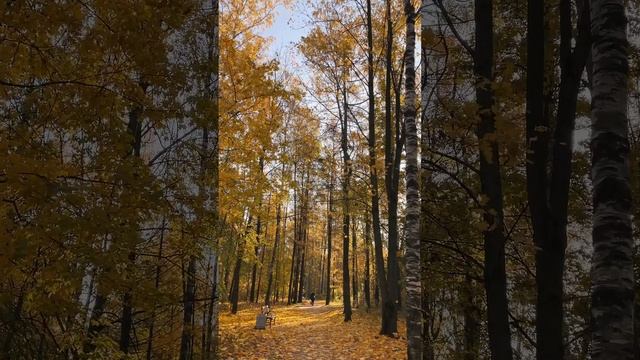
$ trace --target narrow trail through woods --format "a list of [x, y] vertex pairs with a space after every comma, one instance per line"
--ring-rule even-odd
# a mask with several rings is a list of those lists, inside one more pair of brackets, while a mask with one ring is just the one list
[[406, 346], [404, 322], [400, 322], [400, 337], [396, 339], [378, 335], [379, 323], [377, 309], [373, 309], [368, 313], [363, 309], [356, 310], [353, 315], [353, 322], [343, 322], [342, 307], [335, 305], [326, 306], [316, 303], [315, 307], [308, 304], [275, 307], [276, 324], [265, 330], [254, 330], [255, 318], [260, 308], [253, 307], [239, 311], [237, 315], [222, 314], [220, 327], [221, 339], [221, 359], [228, 359], [404, 359], [406, 355]]

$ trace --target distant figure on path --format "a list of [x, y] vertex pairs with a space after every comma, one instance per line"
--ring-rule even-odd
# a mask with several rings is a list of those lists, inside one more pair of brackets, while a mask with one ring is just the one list
[[311, 305], [313, 306], [315, 301], [315, 293], [312, 292], [309, 297], [310, 301], [311, 301]]

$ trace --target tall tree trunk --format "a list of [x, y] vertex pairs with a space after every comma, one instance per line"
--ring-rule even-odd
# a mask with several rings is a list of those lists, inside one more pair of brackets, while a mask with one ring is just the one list
[[368, 214], [365, 218], [365, 258], [364, 281], [364, 289], [363, 287], [365, 304], [368, 312], [371, 307], [371, 296], [370, 285], [371, 281], [370, 274], [370, 257], [371, 235], [371, 222]]
[[[302, 303], [304, 291], [304, 287], [306, 258], [307, 248], [307, 239], [308, 231], [306, 223], [307, 222], [306, 213], [306, 205], [303, 205], [304, 207], [301, 228], [301, 235], [302, 243], [300, 248], [302, 252], [300, 266], [296, 303]], [[306, 204], [308, 194], [305, 194], [304, 199]]]
[[[551, 275], [544, 273], [551, 270], [544, 267], [545, 260], [550, 258], [550, 248], [544, 249], [549, 238], [548, 229], [547, 203], [548, 199], [548, 178], [547, 174], [548, 160], [549, 119], [545, 110], [545, 34], [545, 1], [533, 0], [528, 0], [527, 41], [527, 95], [526, 114], [527, 160], [526, 170], [527, 174], [527, 193], [532, 222], [534, 243], [536, 244], [536, 282], [537, 288], [536, 321], [537, 359], [562, 359], [562, 354], [559, 358], [556, 350], [562, 350], [562, 316], [557, 317], [551, 292]], [[560, 331], [560, 344], [556, 343]], [[553, 73], [555, 69], [548, 69]], [[556, 320], [560, 320], [559, 325]]]
[[[262, 275], [263, 272], [266, 253], [267, 247], [266, 249], [266, 244], [263, 244], [260, 248], [260, 257], [259, 268], [257, 276], [257, 283], [255, 297], [255, 301], [258, 302], [259, 300], [262, 281], [263, 276]], [[265, 240], [267, 236], [267, 225], [269, 224], [265, 224]]]
[[[297, 244], [295, 240], [295, 238], [293, 242], [292, 257], [289, 284], [288, 288], [287, 299], [287, 305], [291, 305], [293, 298], [293, 282], [295, 266], [297, 248]], [[295, 226], [294, 224], [294, 234], [296, 233]]]
[[[159, 244], [156, 267], [154, 283], [154, 288], [156, 291], [159, 289], [161, 277], [161, 264], [163, 255], [164, 237], [164, 233], [166, 229], [166, 220], [164, 217], [161, 224]], [[152, 311], [148, 333], [147, 342], [147, 349], [146, 356], [147, 360], [152, 359], [153, 341], [155, 326], [156, 308], [157, 304], [154, 298], [153, 312]]]
[[492, 0], [475, 0], [475, 38], [474, 71], [476, 78], [476, 100], [478, 107], [479, 124], [476, 130], [479, 144], [481, 193], [488, 199], [483, 215], [486, 228], [483, 232], [484, 242], [484, 270], [485, 286], [487, 297], [487, 323], [491, 355], [493, 360], [503, 360], [512, 359], [511, 338], [508, 317], [508, 306], [505, 263], [505, 241], [502, 190], [500, 171], [498, 144], [494, 136], [496, 131], [493, 111], [494, 97], [491, 85], [493, 80], [493, 7]]
[[257, 220], [256, 231], [256, 236], [258, 243], [254, 248], [254, 256], [255, 258], [251, 274], [251, 281], [249, 293], [249, 300], [252, 304], [257, 300], [257, 295], [255, 291], [257, 271], [258, 259], [260, 248], [260, 243], [259, 245], [262, 228], [262, 220], [260, 215]]
[[[254, 260], [251, 273], [251, 278], [249, 294], [249, 302], [254, 303], [256, 300], [256, 282], [257, 278], [258, 264], [260, 252], [260, 245], [256, 245], [254, 248]], [[258, 224], [261, 225], [260, 219], [258, 219]]]
[[[239, 243], [236, 253], [236, 259], [234, 267], [232, 281], [230, 298], [231, 306], [231, 314], [237, 314], [238, 309], [240, 278], [242, 262], [243, 261], [246, 242], [243, 238]], [[252, 222], [252, 215], [250, 214], [247, 221], [247, 233], [251, 230]]]
[[[553, 134], [553, 154], [550, 167], [548, 150], [550, 128], [549, 113], [545, 109], [545, 94], [550, 84], [544, 84], [545, 61], [546, 57], [544, 4], [529, 1], [527, 100], [527, 188], [536, 246], [536, 282], [537, 286], [536, 323], [537, 356], [538, 360], [549, 359], [560, 359], [564, 358], [563, 319], [563, 276], [567, 234], [568, 200], [576, 107], [580, 80], [588, 56], [590, 39], [589, 34], [588, 4], [578, 3], [579, 17], [575, 51], [572, 51], [571, 0], [560, 0], [560, 55], [561, 75], [557, 117]], [[547, 175], [549, 166], [552, 171]]]
[[463, 285], [463, 302], [464, 334], [464, 360], [475, 360], [479, 358], [480, 322], [480, 310], [476, 302], [477, 295], [475, 290], [475, 286], [470, 273], [471, 270], [468, 265], [465, 265], [465, 281]]
[[[395, 290], [398, 286], [397, 239], [392, 239], [393, 228], [393, 219], [389, 217], [389, 234], [387, 263], [389, 271], [388, 278], [384, 266], [382, 250], [382, 236], [380, 228], [380, 222], [378, 204], [379, 197], [373, 198], [377, 193], [377, 172], [375, 158], [371, 158], [373, 170], [376, 171], [375, 184], [372, 180], [371, 186], [374, 192], [372, 199], [373, 227], [375, 248], [377, 288], [382, 304], [381, 328], [380, 334], [391, 336], [398, 332], [398, 314], [396, 306], [397, 299], [393, 296], [391, 289]], [[384, 145], [385, 190], [388, 198], [393, 196], [391, 189], [393, 183], [392, 174], [393, 162], [391, 144], [392, 135], [391, 120], [391, 77], [393, 37], [393, 25], [391, 19], [391, 1], [386, 0], [386, 28], [385, 69], [384, 102], [385, 124]], [[369, 153], [375, 155], [375, 111], [370, 102], [369, 117]], [[371, 17], [371, 4], [368, 3], [369, 21]], [[373, 44], [369, 43], [369, 52], [373, 54]], [[373, 86], [371, 84], [370, 97], [374, 96], [373, 91]], [[392, 209], [390, 205], [388, 211], [391, 215]], [[374, 55], [370, 54], [371, 60]]]
[[[297, 277], [295, 274], [298, 249], [298, 240], [299, 232], [298, 228], [299, 224], [298, 215], [298, 204], [297, 189], [294, 189], [294, 204], [293, 208], [294, 212], [293, 216], [294, 222], [293, 235], [294, 235], [292, 251], [292, 258], [290, 276], [289, 282], [288, 293], [287, 305], [290, 305], [294, 300], [293, 294], [297, 293], [294, 287], [294, 277], [297, 281]], [[294, 180], [297, 179], [297, 167], [298, 166], [294, 165]]]
[[593, 242], [591, 307], [593, 336], [591, 355], [593, 360], [608, 359], [630, 360], [634, 358], [634, 333], [633, 314], [634, 300], [633, 245], [631, 218], [631, 191], [629, 177], [629, 149], [627, 112], [628, 92], [627, 88], [629, 67], [626, 29], [625, 0], [591, 0], [591, 23], [593, 70], [591, 146], [592, 156], [593, 207], [594, 211], [592, 236]]
[[[129, 352], [130, 340], [130, 335], [133, 325], [133, 289], [128, 283], [123, 296], [121, 318], [120, 336], [119, 347], [122, 352], [126, 354]], [[129, 112], [128, 131], [132, 137], [131, 150], [130, 155], [139, 158], [141, 153], [142, 139], [142, 122], [141, 117], [143, 108], [137, 105]], [[127, 280], [132, 281], [128, 278], [132, 275], [135, 266], [135, 262], [137, 257], [136, 250], [137, 241], [134, 239], [134, 244], [130, 244], [126, 274]], [[141, 82], [140, 86], [143, 92], [146, 93], [147, 85]], [[137, 240], [137, 233], [135, 237]]]
[[349, 185], [351, 174], [351, 161], [348, 146], [348, 103], [347, 98], [346, 79], [343, 84], [342, 92], [343, 102], [343, 107], [341, 119], [341, 145], [343, 156], [343, 177], [342, 181], [343, 223], [342, 229], [343, 243], [343, 291], [344, 321], [351, 321], [352, 312], [351, 305], [349, 266], [349, 242], [350, 216]]
[[429, 60], [427, 56], [427, 51], [428, 45], [427, 41], [429, 32], [428, 20], [427, 0], [422, 0], [420, 9], [421, 25], [421, 67], [420, 120], [420, 190], [421, 203], [420, 216], [421, 228], [420, 243], [421, 259], [422, 265], [421, 269], [422, 295], [422, 310], [424, 315], [422, 339], [423, 343], [423, 360], [434, 360], [434, 351], [432, 342], [431, 325], [433, 322], [433, 315], [431, 311], [429, 287], [430, 282], [428, 268], [430, 261], [429, 251], [427, 239], [427, 231], [428, 197], [429, 171], [427, 166], [428, 162], [428, 145], [429, 133], [427, 112], [428, 100], [428, 68]]
[[358, 282], [357, 271], [358, 267], [357, 254], [357, 242], [356, 227], [356, 223], [355, 218], [352, 218], [351, 237], [352, 235], [352, 280], [353, 298], [353, 302], [357, 308], [359, 303], [358, 292]]
[[[260, 189], [258, 196], [258, 213], [256, 225], [256, 241], [257, 243], [254, 248], [254, 259], [251, 274], [251, 278], [249, 294], [249, 302], [254, 303], [257, 297], [255, 293], [256, 280], [258, 260], [258, 257], [261, 244], [262, 226], [262, 199], [263, 195]], [[263, 176], [264, 170], [264, 157], [261, 155], [259, 158], [259, 168], [261, 176]]]
[[422, 312], [420, 242], [420, 203], [418, 173], [418, 141], [416, 119], [415, 40], [415, 22], [416, 14], [412, 0], [404, 0], [404, 7], [406, 22], [405, 80], [405, 95], [404, 114], [406, 130], [406, 222], [406, 243], [405, 247], [406, 287], [407, 296], [406, 305], [407, 338], [408, 344], [407, 359], [421, 360], [423, 348], [422, 337]]
[[211, 256], [211, 261], [213, 265], [210, 297], [208, 305], [207, 314], [206, 326], [205, 349], [203, 356], [205, 360], [208, 360], [216, 357], [217, 333], [218, 322], [217, 321], [217, 303], [218, 297], [217, 293], [218, 279], [218, 257], [214, 252]]
[[329, 193], [329, 198], [327, 208], [327, 251], [326, 280], [326, 284], [325, 305], [329, 305], [331, 300], [331, 284], [332, 280], [331, 273], [332, 243], [333, 213], [333, 179], [333, 171], [330, 176], [330, 182], [328, 191]]
[[195, 297], [196, 287], [195, 283], [196, 263], [196, 258], [192, 255], [189, 259], [187, 269], [185, 274], [186, 278], [186, 285], [183, 297], [183, 304], [184, 308], [180, 352], [180, 360], [186, 360], [191, 359], [193, 352], [192, 340], [194, 335], [193, 323], [195, 315]]
[[[382, 302], [386, 305], [381, 308], [381, 329], [380, 333], [386, 335], [391, 335], [396, 331], [397, 315], [394, 304], [389, 302], [390, 300], [387, 294], [388, 290], [383, 252], [380, 220], [379, 197], [378, 176], [376, 147], [376, 128], [374, 78], [375, 71], [373, 53], [373, 36], [372, 17], [371, 0], [367, 0], [367, 45], [368, 95], [368, 137], [369, 169], [371, 192], [371, 216], [373, 228], [374, 248], [374, 255], [376, 270], [376, 290], [375, 301], [377, 306], [379, 299], [378, 289], [382, 289]], [[390, 107], [387, 112], [390, 114]]]
[[[392, 336], [397, 332], [397, 309], [399, 281], [399, 269], [397, 259], [398, 246], [397, 239], [397, 195], [393, 190], [393, 167], [394, 161], [392, 145], [393, 134], [392, 123], [392, 100], [391, 96], [392, 78], [392, 67], [393, 27], [391, 15], [391, 0], [386, 0], [386, 29], [385, 70], [385, 134], [384, 139], [385, 161], [385, 184], [388, 206], [388, 254], [387, 258], [388, 272], [384, 286], [379, 285], [383, 306], [381, 334]], [[378, 271], [384, 276], [384, 265]]]
[[272, 251], [271, 261], [269, 265], [267, 287], [265, 297], [265, 305], [271, 305], [271, 294], [272, 290], [273, 278], [274, 267], [276, 263], [280, 238], [281, 207], [278, 203], [276, 214], [276, 225], [274, 245]]

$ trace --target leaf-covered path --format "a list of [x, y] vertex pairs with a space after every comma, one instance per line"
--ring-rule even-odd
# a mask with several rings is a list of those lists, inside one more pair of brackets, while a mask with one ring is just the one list
[[395, 339], [378, 335], [379, 327], [378, 313], [374, 308], [369, 314], [363, 310], [354, 312], [353, 321], [348, 323], [343, 322], [342, 306], [306, 305], [275, 307], [276, 323], [273, 327], [265, 330], [254, 330], [255, 318], [260, 309], [251, 308], [240, 311], [236, 315], [222, 314], [221, 319], [221, 339], [220, 343], [222, 359], [367, 359], [404, 359], [406, 348], [404, 323], [400, 322], [400, 339]]

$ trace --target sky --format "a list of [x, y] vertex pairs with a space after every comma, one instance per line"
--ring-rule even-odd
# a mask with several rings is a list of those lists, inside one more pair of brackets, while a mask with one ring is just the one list
[[264, 31], [263, 34], [272, 38], [272, 43], [269, 50], [269, 55], [274, 56], [277, 54], [284, 56], [292, 53], [291, 48], [299, 39], [307, 33], [307, 29], [301, 21], [296, 21], [294, 18], [294, 13], [293, 9], [284, 6], [280, 4], [275, 8], [275, 17], [273, 25]]

